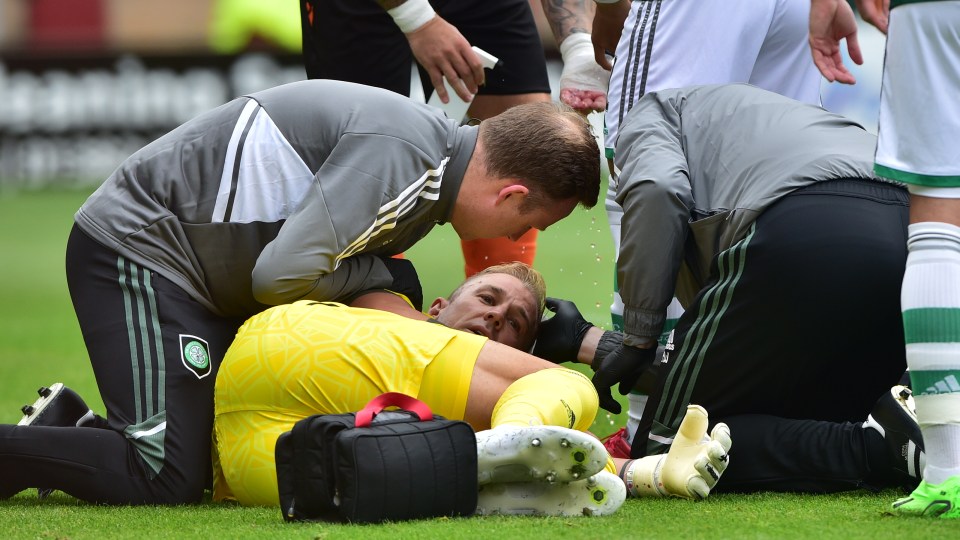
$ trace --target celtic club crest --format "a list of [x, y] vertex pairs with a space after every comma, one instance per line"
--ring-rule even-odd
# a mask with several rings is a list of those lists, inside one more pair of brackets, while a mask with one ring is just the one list
[[198, 337], [189, 335], [181, 334], [180, 339], [181, 360], [184, 366], [195, 374], [200, 380], [211, 373], [211, 363], [209, 353], [209, 347], [206, 341]]

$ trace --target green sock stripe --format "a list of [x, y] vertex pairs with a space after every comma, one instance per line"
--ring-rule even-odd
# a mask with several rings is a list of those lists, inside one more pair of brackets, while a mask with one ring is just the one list
[[923, 343], [960, 343], [960, 308], [919, 308], [907, 310], [902, 313], [904, 326], [906, 344]]
[[909, 373], [911, 382], [911, 387], [915, 395], [928, 395], [952, 393], [960, 393], [960, 369], [948, 370], [924, 370], [920, 371], [911, 369]]

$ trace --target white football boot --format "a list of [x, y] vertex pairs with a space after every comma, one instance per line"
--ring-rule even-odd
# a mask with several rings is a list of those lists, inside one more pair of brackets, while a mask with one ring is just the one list
[[570, 482], [591, 477], [604, 469], [609, 458], [606, 449], [598, 439], [586, 433], [562, 427], [561, 426], [500, 426], [477, 433], [478, 469], [478, 481], [481, 486], [492, 483], [537, 481], [546, 482]]
[[612, 514], [622, 505], [626, 497], [626, 487], [618, 476], [604, 470], [586, 479], [570, 482], [512, 482], [487, 484], [480, 487], [477, 511], [477, 515], [524, 515], [547, 516], [599, 516]]

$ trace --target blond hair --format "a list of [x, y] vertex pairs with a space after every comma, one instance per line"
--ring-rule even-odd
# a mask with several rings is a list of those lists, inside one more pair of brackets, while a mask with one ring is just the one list
[[546, 290], [545, 280], [540, 272], [521, 262], [511, 262], [490, 266], [468, 278], [449, 295], [451, 300], [457, 296], [465, 285], [474, 279], [483, 275], [499, 273], [509, 275], [518, 279], [533, 296], [537, 305], [537, 322], [542, 316], [545, 308]]

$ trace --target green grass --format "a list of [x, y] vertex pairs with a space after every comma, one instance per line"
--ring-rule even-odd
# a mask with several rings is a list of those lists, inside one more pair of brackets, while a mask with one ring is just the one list
[[[286, 524], [275, 508], [249, 508], [209, 503], [186, 507], [160, 508], [94, 507], [60, 493], [40, 502], [31, 490], [0, 504], [0, 538], [19, 539], [199, 538], [396, 539], [525, 538], [618, 538], [623, 537], [696, 539], [755, 538], [882, 539], [900, 537], [912, 540], [960, 538], [960, 522], [896, 518], [884, 515], [882, 510], [899, 494], [891, 490], [875, 494], [862, 491], [835, 495], [807, 496], [774, 494], [716, 495], [698, 503], [681, 500], [629, 500], [617, 514], [603, 518], [491, 518], [443, 519], [370, 526], [356, 526], [324, 523]], [[64, 274], [64, 249], [73, 214], [87, 193], [41, 192], [0, 195], [0, 422], [17, 422], [21, 405], [33, 399], [37, 386], [62, 380], [80, 392], [99, 413], [102, 408], [67, 292]], [[536, 266], [545, 273], [551, 294], [575, 300], [588, 319], [607, 324], [612, 282], [612, 246], [601, 207], [590, 211], [576, 210], [573, 216], [542, 233]], [[425, 299], [447, 294], [462, 278], [462, 260], [455, 236], [448, 226], [439, 228], [407, 255], [417, 266], [425, 285]], [[602, 415], [593, 430], [602, 436], [621, 424], [623, 419]]]

